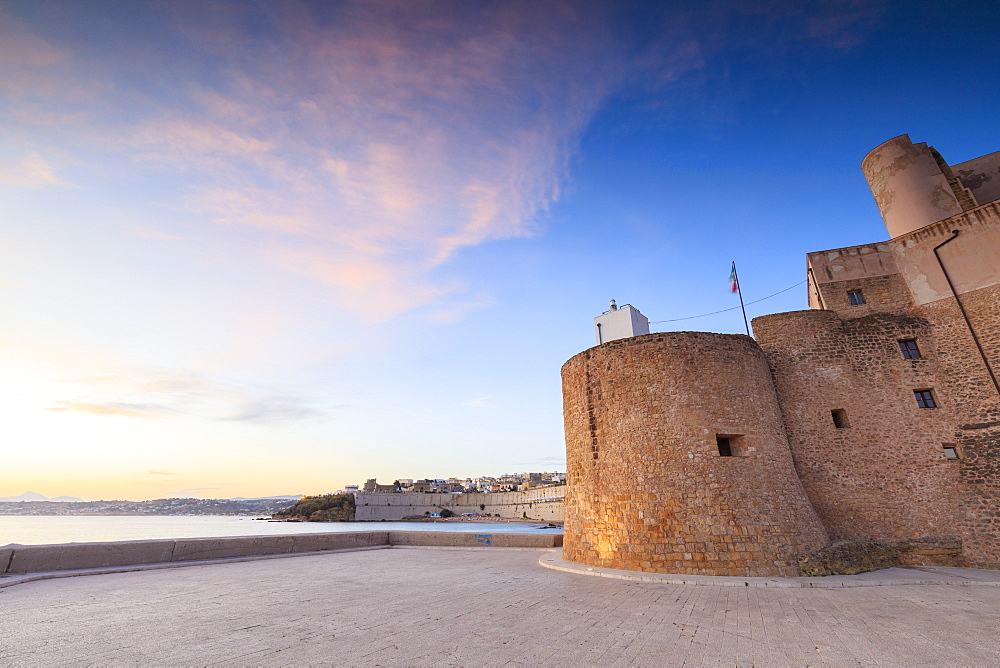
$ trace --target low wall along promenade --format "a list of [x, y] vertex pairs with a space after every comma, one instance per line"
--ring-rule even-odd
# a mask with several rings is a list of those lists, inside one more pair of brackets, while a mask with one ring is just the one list
[[566, 485], [559, 485], [518, 492], [445, 494], [435, 493], [376, 493], [360, 492], [355, 494], [356, 509], [355, 521], [400, 520], [407, 517], [421, 516], [447, 509], [458, 515], [466, 513], [484, 513], [508, 519], [527, 519], [562, 523], [564, 516]]
[[53, 545], [15, 545], [0, 546], [0, 576], [60, 571], [119, 568], [132, 566], [260, 557], [264, 556], [303, 554], [327, 551], [402, 546], [505, 548], [553, 548], [562, 546], [562, 534], [496, 533], [477, 534], [453, 532], [409, 531], [362, 531], [364, 532], [302, 534], [278, 536], [253, 536], [57, 544]]

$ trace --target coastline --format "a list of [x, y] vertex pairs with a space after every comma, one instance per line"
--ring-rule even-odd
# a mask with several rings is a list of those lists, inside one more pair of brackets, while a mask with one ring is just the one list
[[506, 532], [545, 533], [561, 533], [563, 528], [556, 526], [549, 527], [545, 522], [505, 521], [488, 522], [484, 520], [474, 521], [448, 520], [430, 521], [292, 522], [256, 520], [249, 517], [227, 516], [0, 516], [0, 545], [15, 543], [30, 545], [81, 542], [166, 539], [261, 535], [278, 535], [396, 530], [403, 531], [434, 531], [480, 533]]
[[256, 521], [264, 521], [280, 523], [341, 524], [381, 524], [386, 522], [401, 523], [469, 523], [512, 524], [542, 524], [548, 527], [562, 527], [564, 523], [560, 521], [516, 518], [478, 517], [458, 516], [447, 518], [414, 517], [390, 520], [309, 520], [299, 517], [281, 518], [276, 517], [260, 517], [250, 518]]
[[[533, 519], [513, 518], [479, 517], [454, 517], [450, 518], [415, 518], [396, 520], [391, 520], [394, 522], [408, 522], [419, 523], [423, 522], [446, 523], [471, 523], [475, 522], [488, 523], [534, 524], [543, 524], [556, 527], [562, 527], [564, 523], [560, 521], [538, 520]], [[390, 520], [362, 520], [354, 523], [379, 523]]]

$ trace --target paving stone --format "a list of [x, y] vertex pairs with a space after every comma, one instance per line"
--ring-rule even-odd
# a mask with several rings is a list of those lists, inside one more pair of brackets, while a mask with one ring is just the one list
[[[678, 585], [602, 578], [541, 568], [538, 557], [552, 552], [525, 550], [466, 550], [393, 548], [35, 581], [0, 590], [4, 627], [0, 637], [0, 665], [35, 665], [248, 665], [348, 664], [357, 665], [531, 665], [831, 664], [904, 665], [1000, 664], [1000, 586], [893, 586], [822, 589]], [[996, 580], [997, 573], [982, 572], [982, 581]], [[969, 571], [952, 569], [947, 576], [959, 577]]]

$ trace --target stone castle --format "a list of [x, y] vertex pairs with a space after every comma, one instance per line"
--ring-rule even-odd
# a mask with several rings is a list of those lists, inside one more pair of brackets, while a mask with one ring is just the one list
[[809, 309], [754, 318], [755, 337], [685, 331], [610, 339], [571, 358], [562, 369], [567, 459], [564, 559], [594, 566], [687, 574], [761, 576], [798, 574], [800, 557], [835, 541], [939, 541], [958, 546], [947, 562], [936, 561], [933, 552], [911, 563], [1000, 566], [1000, 151], [950, 167], [935, 149], [902, 136], [886, 141], [868, 154], [861, 165], [890, 235], [889, 241], [807, 254]]

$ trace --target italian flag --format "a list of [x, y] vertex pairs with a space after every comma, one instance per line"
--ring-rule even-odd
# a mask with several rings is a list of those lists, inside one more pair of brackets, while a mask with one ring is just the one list
[[733, 263], [731, 272], [730, 276], [731, 290], [732, 293], [736, 293], [738, 290], [738, 283], [736, 271], [735, 267], [735, 263]]

